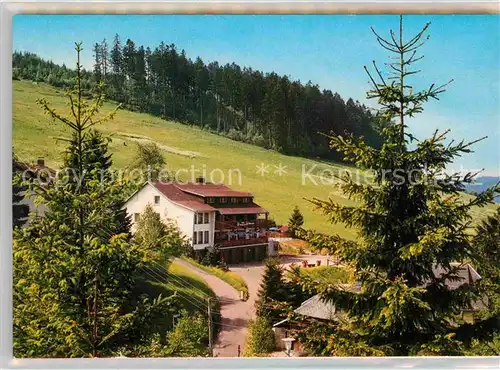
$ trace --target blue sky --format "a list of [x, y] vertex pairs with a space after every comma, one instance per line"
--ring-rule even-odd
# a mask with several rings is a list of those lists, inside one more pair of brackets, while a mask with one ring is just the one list
[[[75, 62], [74, 41], [84, 41], [83, 64], [89, 69], [92, 65], [92, 44], [106, 38], [110, 44], [116, 32], [124, 40], [130, 38], [137, 44], [154, 48], [162, 41], [175, 44], [194, 60], [198, 55], [206, 62], [216, 60], [222, 63], [231, 62], [268, 72], [274, 71], [305, 82], [309, 80], [323, 88], [330, 89], [345, 98], [351, 97], [375, 108], [375, 101], [367, 101], [368, 78], [362, 66], [376, 60], [379, 65], [388, 61], [388, 55], [376, 42], [370, 30], [370, 25], [383, 35], [398, 27], [398, 16], [389, 15], [156, 15], [17, 15], [13, 21], [13, 50], [34, 52], [45, 58], [72, 66]], [[487, 139], [473, 146], [475, 152], [456, 161], [452, 168], [471, 170], [486, 168], [485, 174], [500, 175], [500, 15], [413, 15], [405, 17], [405, 34], [410, 38], [427, 22], [432, 22], [429, 31], [431, 38], [421, 50], [425, 57], [417, 66], [424, 72], [412, 81], [418, 87], [455, 80], [438, 102], [433, 101], [428, 103], [423, 114], [409, 121], [410, 131], [421, 139], [438, 129], [451, 128], [450, 138], [469, 140], [488, 135]]]

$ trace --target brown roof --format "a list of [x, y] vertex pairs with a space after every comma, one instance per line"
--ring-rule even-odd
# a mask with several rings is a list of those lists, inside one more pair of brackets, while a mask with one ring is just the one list
[[186, 193], [179, 188], [177, 184], [160, 182], [151, 182], [152, 187], [153, 186], [174, 203], [195, 211], [215, 211], [216, 209], [211, 206], [207, 204], [200, 198], [190, 194]]
[[185, 192], [195, 195], [203, 197], [253, 197], [252, 193], [246, 192], [242, 192], [233, 190], [223, 184], [203, 183], [189, 183], [187, 184], [175, 184], [175, 186]]
[[227, 215], [244, 214], [259, 214], [268, 213], [268, 211], [253, 202], [246, 204], [238, 204], [237, 206], [225, 205], [212, 205], [205, 203], [204, 197], [219, 196], [252, 197], [252, 193], [234, 191], [222, 184], [185, 184], [158, 182], [151, 182], [152, 185], [170, 200], [175, 203], [195, 211], [217, 211], [221, 214]]
[[30, 175], [36, 175], [38, 174], [43, 175], [47, 175], [52, 178], [56, 176], [56, 171], [44, 165], [38, 164], [28, 164], [28, 163], [16, 160], [13, 160], [13, 167], [14, 171], [18, 172], [22, 172], [26, 171], [30, 172]]

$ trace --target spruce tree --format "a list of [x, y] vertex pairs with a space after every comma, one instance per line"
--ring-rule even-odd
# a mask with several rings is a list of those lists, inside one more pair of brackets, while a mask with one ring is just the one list
[[[413, 89], [409, 79], [419, 72], [413, 66], [421, 57], [416, 53], [427, 39], [428, 23], [413, 38], [405, 39], [403, 33], [403, 18], [400, 17], [399, 32], [391, 31], [387, 40], [374, 31], [377, 42], [394, 56], [389, 65], [389, 76], [383, 74], [374, 61], [374, 73], [365, 68], [374, 86], [367, 97], [376, 99], [380, 107], [376, 118], [385, 124], [381, 130], [384, 140], [380, 150], [367, 145], [362, 137], [331, 135], [331, 147], [343, 153], [345, 158], [361, 169], [371, 171], [374, 175], [372, 183], [358, 184], [347, 172], [340, 187], [349, 198], [360, 202], [359, 206], [337, 204], [334, 200], [311, 199], [312, 203], [333, 223], [342, 223], [359, 231], [357, 241], [338, 240], [336, 251], [346, 263], [354, 267], [360, 286], [359, 292], [334, 285], [322, 291], [323, 298], [334, 302], [338, 310], [345, 311], [348, 320], [329, 325], [331, 335], [326, 342], [327, 352], [332, 355], [399, 355], [428, 354], [455, 355], [474, 336], [487, 336], [498, 327], [498, 318], [493, 317], [472, 325], [458, 323], [454, 318], [478, 296], [477, 285], [463, 285], [454, 291], [448, 288], [445, 281], [457, 279], [457, 269], [451, 266], [451, 262], [465, 262], [477, 254], [469, 235], [472, 207], [481, 207], [493, 201], [493, 197], [499, 188], [489, 189], [470, 200], [463, 197], [464, 183], [472, 181], [473, 175], [449, 174], [444, 171], [450, 163], [460, 155], [471, 152], [471, 145], [476, 142], [446, 142], [447, 131], [434, 133], [430, 138], [418, 141], [409, 131], [408, 124], [412, 117], [423, 111], [424, 104], [430, 99], [437, 99], [447, 86], [434, 84], [420, 92]], [[433, 272], [437, 264], [446, 270], [445, 274], [439, 277]]]
[[478, 252], [477, 259], [477, 269], [482, 278], [480, 282], [481, 286], [487, 297], [487, 307], [488, 313], [495, 312], [500, 315], [500, 205], [495, 214], [488, 216], [488, 218], [480, 222], [475, 229], [474, 245]]
[[280, 312], [274, 308], [276, 301], [281, 301], [283, 297], [283, 269], [277, 259], [273, 258], [269, 258], [266, 262], [264, 272], [258, 293], [257, 299], [255, 303], [256, 315], [260, 317], [265, 317], [271, 321], [269, 322], [274, 322], [277, 317], [279, 317]]
[[[105, 97], [100, 92], [91, 104], [83, 98], [82, 77], [80, 61], [81, 44], [76, 44], [77, 58], [76, 87], [67, 93], [70, 101], [70, 111], [68, 115], [59, 114], [44, 98], [38, 101], [45, 112], [57, 122], [61, 123], [74, 133], [72, 149], [73, 153], [74, 177], [65, 174], [55, 179], [53, 185], [44, 188], [34, 180], [25, 184], [48, 209], [43, 217], [35, 217], [26, 228], [15, 230], [13, 248], [14, 356], [19, 357], [93, 357], [116, 356], [118, 348], [130, 348], [148, 342], [152, 333], [143, 331], [155, 315], [168, 311], [168, 300], [160, 297], [152, 301], [144, 295], [132, 294], [140, 278], [139, 271], [148, 260], [148, 255], [140, 248], [128, 242], [126, 235], [116, 233], [109, 225], [114, 213], [112, 207], [121, 188], [121, 184], [116, 181], [103, 182], [85, 176], [85, 142], [92, 128], [113, 118], [116, 109], [103, 116], [98, 115]], [[81, 178], [81, 186], [74, 186], [74, 178]]]
[[297, 231], [299, 231], [304, 223], [304, 219], [302, 214], [297, 206], [296, 205], [289, 219], [288, 224], [288, 228], [290, 233], [294, 238], [296, 235]]
[[[108, 145], [111, 140], [109, 137], [105, 137], [95, 129], [90, 129], [82, 138], [81, 142], [82, 148], [81, 155], [82, 169], [83, 173], [79, 174], [78, 167], [79, 160], [78, 149], [79, 143], [77, 134], [74, 133], [65, 152], [63, 173], [64, 171], [68, 177], [67, 186], [72, 186], [76, 189], [77, 187], [84, 186], [90, 181], [99, 181], [104, 185], [112, 183], [118, 175], [112, 169], [112, 162], [111, 155], [108, 150]], [[123, 206], [127, 195], [120, 190], [114, 194], [115, 200], [110, 206], [110, 211], [113, 212], [111, 217], [107, 226], [107, 230], [114, 230], [113, 232], [117, 234], [125, 234], [130, 238], [131, 220]]]

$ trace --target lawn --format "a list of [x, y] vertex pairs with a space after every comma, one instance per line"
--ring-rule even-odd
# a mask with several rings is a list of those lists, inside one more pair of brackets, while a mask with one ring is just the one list
[[170, 295], [176, 292], [179, 300], [184, 308], [191, 312], [197, 311], [204, 315], [207, 313], [207, 298], [211, 298], [215, 303], [216, 299], [216, 295], [203, 279], [175, 261], [169, 265], [168, 270], [162, 267], [157, 266], [152, 266], [145, 270], [145, 277], [151, 286], [158, 288], [158, 292], [162, 291]]
[[[220, 320], [220, 305], [215, 294], [202, 278], [192, 272], [180, 264], [174, 261], [169, 265], [167, 269], [159, 265], [155, 264], [143, 269], [143, 275], [144, 281], [136, 287], [139, 293], [146, 293], [152, 300], [161, 294], [163, 297], [170, 296], [175, 293], [177, 296], [177, 301], [180, 306], [191, 314], [198, 313], [207, 318], [208, 306], [207, 298], [211, 298], [212, 310], [212, 319], [214, 326], [214, 333], [218, 333]], [[172, 328], [172, 317], [168, 315], [163, 315], [155, 319], [155, 325], [161, 328], [163, 335]]]
[[[317, 282], [318, 286], [322, 286], [327, 285], [333, 283], [348, 283], [350, 278], [349, 275], [349, 271], [345, 268], [334, 266], [318, 266], [316, 267], [301, 268], [297, 271], [299, 271], [301, 277], [305, 277]], [[290, 272], [286, 273], [290, 275]]]
[[[99, 130], [113, 138], [109, 148], [113, 154], [113, 161], [116, 168], [124, 168], [131, 162], [137, 141], [151, 140], [161, 146], [169, 171], [185, 170], [179, 178], [185, 180], [204, 174], [208, 181], [221, 181], [235, 189], [252, 192], [257, 203], [271, 212], [271, 216], [280, 224], [286, 222], [296, 204], [304, 214], [304, 227], [315, 229], [322, 232], [337, 233], [346, 238], [353, 239], [356, 234], [354, 230], [341, 225], [330, 225], [322, 214], [316, 212], [307, 200], [316, 197], [324, 200], [330, 197], [337, 202], [346, 205], [356, 205], [326, 180], [346, 169], [355, 170], [344, 165], [330, 164], [315, 160], [283, 155], [276, 152], [235, 141], [191, 126], [159, 119], [150, 115], [120, 110], [114, 120], [97, 127]], [[56, 109], [65, 114], [68, 110], [68, 101], [63, 92], [45, 84], [35, 84], [30, 81], [13, 81], [13, 146], [16, 153], [22, 160], [34, 161], [38, 158], [44, 158], [49, 166], [56, 168], [61, 164], [61, 153], [65, 147], [65, 142], [57, 141], [57, 137], [68, 136], [68, 132], [59, 122], [55, 123], [36, 104], [36, 98], [46, 98]], [[109, 112], [115, 105], [106, 102], [102, 112]], [[484, 214], [484, 210], [475, 211], [474, 217]], [[264, 170], [259, 172], [258, 166]]]

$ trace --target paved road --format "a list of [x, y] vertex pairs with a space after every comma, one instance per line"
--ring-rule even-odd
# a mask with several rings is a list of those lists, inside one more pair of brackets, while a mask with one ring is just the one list
[[221, 323], [221, 329], [214, 345], [214, 356], [221, 357], [238, 357], [238, 344], [242, 352], [244, 347], [247, 330], [248, 319], [253, 316], [253, 301], [249, 299], [245, 303], [239, 299], [239, 294], [235, 289], [225, 282], [218, 278], [205, 272], [182, 260], [176, 260], [176, 262], [184, 266], [204, 279], [218, 297], [220, 303]]
[[[262, 262], [258, 263], [234, 265], [230, 266], [230, 270], [238, 274], [244, 278], [247, 283], [249, 290], [249, 298], [245, 303], [239, 299], [239, 293], [235, 289], [225, 282], [218, 278], [205, 272], [182, 260], [175, 260], [201, 277], [202, 277], [215, 293], [220, 301], [221, 325], [221, 329], [215, 343], [214, 354], [219, 357], [238, 357], [238, 344], [243, 352], [247, 333], [247, 328], [248, 321], [255, 316], [254, 305], [260, 285], [264, 267]], [[307, 260], [311, 263], [316, 263], [316, 260], [321, 260], [322, 265], [326, 265], [326, 256], [303, 255], [294, 257], [283, 256], [279, 258], [285, 268], [293, 263], [298, 264], [303, 260]]]

